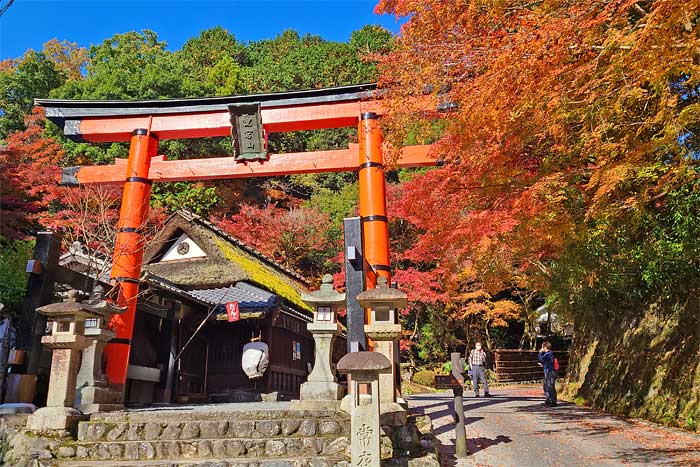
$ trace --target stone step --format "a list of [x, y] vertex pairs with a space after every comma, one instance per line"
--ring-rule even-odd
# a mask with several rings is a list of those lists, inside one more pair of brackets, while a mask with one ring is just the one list
[[348, 415], [338, 410], [323, 408], [312, 410], [304, 410], [296, 408], [289, 402], [277, 402], [269, 403], [259, 402], [257, 403], [235, 403], [209, 404], [175, 407], [154, 407], [142, 409], [135, 409], [112, 412], [103, 412], [92, 414], [91, 421], [112, 423], [123, 422], [144, 422], [161, 420], [186, 421], [213, 421], [234, 419], [239, 420], [264, 420], [299, 419], [312, 418], [316, 419], [333, 418], [344, 418], [350, 420]]
[[57, 450], [58, 458], [80, 461], [123, 461], [180, 459], [185, 460], [226, 458], [235, 459], [250, 457], [275, 459], [291, 457], [306, 457], [329, 456], [344, 457], [349, 455], [349, 437], [336, 435], [332, 437], [275, 438], [263, 439], [211, 439], [148, 441], [122, 441], [66, 444]]
[[187, 460], [133, 461], [126, 462], [120, 461], [61, 461], [57, 467], [350, 467], [348, 459], [337, 457], [315, 457], [311, 459], [305, 457], [278, 459], [249, 458], [229, 459]]
[[214, 420], [169, 421], [164, 418], [147, 421], [103, 421], [93, 419], [79, 424], [78, 431], [78, 442], [145, 441], [170, 440], [223, 439], [260, 439], [281, 436], [291, 438], [312, 437], [317, 436], [321, 437], [349, 435], [350, 424], [347, 419], [329, 418], [297, 418], [250, 420], [241, 419], [228, 420], [224, 419]]

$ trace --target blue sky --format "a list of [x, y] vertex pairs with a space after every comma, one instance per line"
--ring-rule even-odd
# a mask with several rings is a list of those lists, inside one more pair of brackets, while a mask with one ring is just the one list
[[[379, 24], [397, 33], [400, 26], [393, 16], [378, 16], [372, 13], [377, 0], [310, 0], [304, 1], [282, 0], [221, 0], [217, 1], [153, 0], [144, 1], [130, 0], [64, 0], [60, 1], [38, 0], [16, 0], [0, 19], [0, 58], [12, 58], [20, 56], [29, 48], [40, 50], [43, 43], [53, 38], [75, 42], [84, 47], [99, 43], [115, 34], [134, 30], [151, 29], [158, 33], [160, 39], [166, 41], [170, 50], [178, 50], [188, 38], [198, 35], [200, 31], [216, 26], [221, 26], [229, 30], [242, 42], [270, 38], [290, 27], [301, 33], [317, 34], [329, 40], [346, 41], [352, 32], [366, 24]], [[0, 6], [5, 5], [8, 0], [0, 0]]]

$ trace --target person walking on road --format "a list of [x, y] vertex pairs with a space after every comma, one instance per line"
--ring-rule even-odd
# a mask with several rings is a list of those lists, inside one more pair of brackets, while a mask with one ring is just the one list
[[479, 397], [479, 379], [482, 382], [484, 390], [484, 397], [491, 397], [486, 376], [486, 366], [487, 356], [485, 351], [484, 351], [480, 342], [476, 342], [475, 348], [471, 350], [469, 357], [469, 362], [472, 372], [472, 381], [475, 397]]
[[544, 371], [544, 387], [546, 398], [544, 405], [552, 407], [557, 406], [556, 379], [557, 375], [555, 365], [555, 358], [551, 348], [551, 343], [545, 340], [538, 355], [538, 360], [540, 364], [542, 364]]

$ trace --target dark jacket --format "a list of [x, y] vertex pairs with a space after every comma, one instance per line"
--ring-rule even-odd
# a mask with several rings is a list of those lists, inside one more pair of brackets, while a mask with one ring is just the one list
[[545, 351], [540, 351], [538, 355], [538, 360], [543, 366], [545, 374], [549, 372], [555, 372], [554, 365], [554, 353], [550, 350]]

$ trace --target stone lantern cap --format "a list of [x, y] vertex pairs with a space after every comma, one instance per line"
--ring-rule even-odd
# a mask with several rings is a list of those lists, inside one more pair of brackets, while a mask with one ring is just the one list
[[368, 351], [360, 351], [358, 352], [351, 352], [342, 357], [337, 364], [337, 370], [341, 373], [351, 373], [355, 371], [379, 371], [388, 369], [392, 367], [392, 365], [388, 358], [381, 353]]
[[356, 298], [361, 307], [366, 308], [388, 307], [389, 308], [402, 308], [408, 306], [407, 294], [397, 289], [388, 287], [386, 277], [380, 276], [377, 280], [376, 288], [367, 290], [359, 294]]
[[301, 300], [311, 306], [328, 305], [342, 305], [345, 301], [345, 294], [338, 293], [332, 286], [333, 278], [331, 274], [325, 274], [322, 279], [322, 283], [319, 290], [308, 293], [301, 294]]
[[94, 297], [87, 303], [78, 302], [77, 297], [79, 293], [75, 290], [70, 290], [63, 302], [55, 303], [36, 308], [36, 311], [48, 317], [55, 319], [63, 319], [74, 318], [78, 320], [83, 320], [89, 318], [104, 316], [106, 314], [114, 314], [121, 313], [126, 310], [126, 307], [119, 307], [104, 300], [95, 301]]

